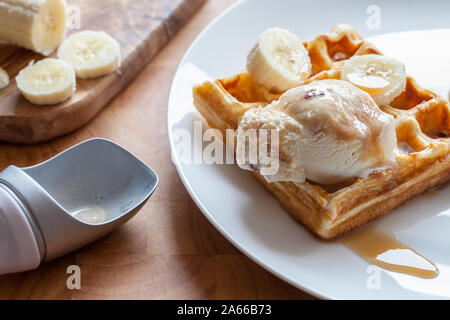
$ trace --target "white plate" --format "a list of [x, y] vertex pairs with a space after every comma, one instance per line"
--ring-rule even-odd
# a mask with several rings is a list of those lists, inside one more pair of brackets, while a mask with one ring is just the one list
[[[365, 37], [394, 33], [372, 39], [382, 51], [405, 62], [409, 73], [417, 78], [421, 85], [433, 89], [446, 96], [450, 86], [450, 82], [444, 79], [450, 74], [450, 65], [448, 41], [450, 29], [423, 33], [397, 33], [406, 31], [445, 28], [450, 28], [448, 17], [450, 2], [438, 1], [377, 1], [381, 14], [381, 29], [368, 29], [367, 20], [375, 11], [366, 12], [372, 1], [292, 1], [250, 0], [240, 2], [224, 13], [202, 32], [186, 54], [180, 65], [173, 82], [168, 109], [168, 126], [171, 148], [176, 151], [173, 158], [180, 176], [188, 191], [198, 206], [215, 227], [237, 247], [263, 267], [295, 286], [319, 297], [336, 299], [450, 298], [450, 212], [449, 208], [450, 188], [446, 188], [432, 194], [422, 196], [406, 204], [377, 223], [377, 227], [393, 233], [402, 241], [435, 262], [440, 270], [439, 276], [431, 281], [393, 272], [380, 271], [380, 289], [368, 289], [367, 283], [374, 274], [368, 273], [369, 264], [345, 247], [337, 243], [324, 243], [317, 240], [302, 226], [295, 222], [263, 188], [250, 175], [231, 165], [190, 164], [180, 158], [179, 152], [182, 135], [186, 139], [194, 134], [194, 120], [201, 119], [192, 104], [192, 86], [210, 77], [215, 78], [232, 75], [245, 68], [246, 55], [258, 35], [267, 28], [276, 26], [290, 29], [302, 39], [309, 40], [318, 34], [329, 31], [335, 24], [343, 22], [351, 24]], [[446, 41], [435, 41], [436, 37]], [[194, 148], [202, 147], [193, 143]]]

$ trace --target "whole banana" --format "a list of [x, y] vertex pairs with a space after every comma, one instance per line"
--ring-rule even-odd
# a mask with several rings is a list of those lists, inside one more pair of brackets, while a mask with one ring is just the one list
[[10, 42], [44, 55], [49, 55], [62, 41], [65, 35], [67, 20], [67, 5], [65, 0], [0, 0], [0, 39]]

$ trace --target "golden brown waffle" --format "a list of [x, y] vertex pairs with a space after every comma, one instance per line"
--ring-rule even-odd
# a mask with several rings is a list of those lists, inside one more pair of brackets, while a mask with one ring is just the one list
[[[358, 178], [341, 185], [331, 186], [321, 186], [309, 181], [303, 183], [287, 182], [278, 182], [268, 183], [259, 173], [252, 173], [293, 217], [301, 222], [311, 231], [322, 239], [335, 238], [386, 214], [399, 205], [431, 188], [445, 183], [450, 180], [450, 109], [447, 101], [430, 91], [420, 88], [412, 78], [408, 77], [405, 91], [388, 106], [381, 109], [395, 117], [398, 142], [400, 147], [407, 150], [397, 158], [398, 168], [375, 172], [366, 178]], [[232, 77], [204, 83], [194, 88], [194, 102], [195, 106], [211, 127], [219, 129], [224, 133], [226, 129], [236, 129], [244, 112], [251, 108], [268, 104], [280, 96], [255, 83], [249, 74], [242, 73]], [[306, 83], [321, 79], [340, 79], [340, 71], [345, 60], [353, 56], [372, 53], [381, 54], [375, 47], [365, 40], [348, 25], [338, 25], [327, 34], [320, 35], [313, 40], [304, 44], [308, 51], [312, 62], [313, 74]]]

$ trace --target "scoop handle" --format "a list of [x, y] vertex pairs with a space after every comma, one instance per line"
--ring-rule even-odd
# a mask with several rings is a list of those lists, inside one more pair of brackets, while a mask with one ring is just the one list
[[19, 272], [33, 269], [38, 267], [41, 261], [41, 257], [37, 241], [32, 228], [29, 222], [25, 211], [20, 202], [6, 186], [0, 183], [0, 275], [5, 274]]

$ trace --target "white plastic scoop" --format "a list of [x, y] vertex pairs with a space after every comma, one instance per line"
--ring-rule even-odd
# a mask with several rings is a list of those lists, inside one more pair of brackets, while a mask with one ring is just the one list
[[68, 253], [104, 236], [133, 217], [152, 194], [158, 183], [158, 177], [153, 170], [122, 147], [108, 140], [96, 138], [81, 143], [38, 165], [26, 168], [10, 166], [0, 173], [0, 274], [17, 272], [34, 269], [43, 261], [48, 261]]

